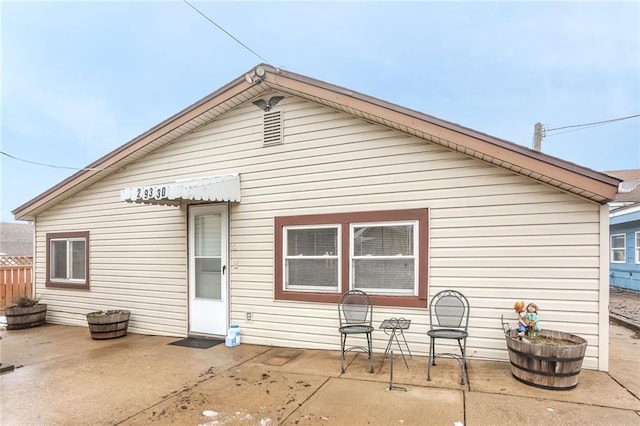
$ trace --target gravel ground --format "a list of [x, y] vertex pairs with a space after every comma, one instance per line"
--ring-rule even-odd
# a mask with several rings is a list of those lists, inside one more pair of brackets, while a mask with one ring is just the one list
[[632, 290], [615, 287], [610, 287], [610, 294], [609, 311], [612, 319], [626, 323], [624, 325], [633, 328], [637, 331], [640, 331], [640, 292]]

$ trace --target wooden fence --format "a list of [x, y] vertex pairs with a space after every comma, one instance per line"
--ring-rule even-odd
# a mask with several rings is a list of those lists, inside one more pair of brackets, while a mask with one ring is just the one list
[[22, 296], [33, 297], [32, 268], [32, 257], [22, 256], [0, 256], [0, 313], [4, 315], [4, 308], [12, 305], [15, 299]]

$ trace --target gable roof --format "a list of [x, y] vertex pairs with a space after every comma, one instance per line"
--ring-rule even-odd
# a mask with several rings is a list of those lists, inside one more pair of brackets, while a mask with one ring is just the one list
[[276, 91], [300, 97], [359, 117], [367, 121], [375, 123], [412, 135], [430, 142], [504, 168], [519, 174], [601, 204], [611, 201], [616, 195], [619, 179], [501, 139], [360, 93], [265, 64], [260, 64], [245, 75], [241, 76], [92, 163], [83, 170], [76, 173], [12, 211], [17, 220], [32, 220], [43, 211], [166, 144], [238, 106], [256, 98], [265, 92]]

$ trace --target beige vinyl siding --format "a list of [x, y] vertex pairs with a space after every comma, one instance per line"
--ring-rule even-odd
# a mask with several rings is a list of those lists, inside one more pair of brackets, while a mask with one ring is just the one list
[[[36, 225], [37, 250], [36, 259], [37, 295], [50, 304], [47, 316], [48, 322], [86, 326], [85, 314], [91, 311], [109, 309], [129, 309], [133, 313], [130, 325], [130, 332], [166, 335], [184, 335], [186, 328], [186, 246], [186, 222], [180, 209], [151, 206], [155, 214], [131, 214], [122, 210], [125, 204], [119, 201], [119, 186], [108, 180], [95, 184], [75, 197], [60, 204], [38, 218]], [[47, 232], [82, 230], [90, 232], [90, 291], [45, 288], [45, 237]]]
[[[126, 204], [119, 201], [119, 190], [129, 186], [170, 182], [180, 178], [208, 176], [228, 172], [241, 173], [242, 202], [230, 206], [230, 272], [231, 322], [240, 324], [244, 343], [330, 349], [339, 349], [336, 305], [273, 300], [273, 221], [276, 216], [419, 208], [430, 208], [429, 294], [451, 287], [464, 291], [472, 306], [470, 357], [508, 359], [499, 317], [516, 318], [511, 307], [518, 298], [539, 304], [542, 327], [580, 334], [589, 341], [584, 368], [596, 368], [598, 355], [599, 224], [599, 206], [547, 186], [421, 140], [297, 98], [287, 97], [276, 108], [284, 111], [284, 145], [262, 147], [262, 111], [248, 103], [178, 139], [126, 169], [85, 190], [38, 218], [38, 293], [65, 307], [49, 315], [53, 321], [80, 324], [85, 320], [76, 314], [108, 307], [130, 308], [134, 312], [130, 331], [181, 336], [187, 333], [187, 277], [186, 208]], [[45, 232], [88, 229], [91, 233], [91, 288], [89, 292], [43, 289]], [[424, 309], [374, 307], [375, 325], [388, 316], [402, 316], [413, 320], [407, 338], [414, 354], [427, 353], [428, 312]], [[384, 350], [387, 336], [381, 331], [374, 332], [375, 350]], [[250, 324], [244, 320], [246, 311], [254, 314]]]

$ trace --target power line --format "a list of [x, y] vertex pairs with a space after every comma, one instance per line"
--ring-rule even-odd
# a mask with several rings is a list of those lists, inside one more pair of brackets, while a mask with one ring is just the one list
[[257, 53], [234, 36], [211, 19], [209, 17], [186, 0], [183, 0], [185, 3], [215, 26], [226, 34], [243, 47], [250, 52], [259, 58], [265, 63], [271, 63], [263, 57]]
[[606, 122], [604, 123], [595, 124], [589, 125], [585, 125], [584, 127], [574, 128], [570, 130], [566, 130], [561, 132], [555, 133], [551, 135], [547, 135], [545, 130], [544, 136], [547, 137], [551, 137], [567, 133], [569, 133], [594, 127], [603, 126], [601, 125], [609, 124]]
[[52, 168], [63, 169], [73, 170], [80, 171], [102, 171], [107, 169], [101, 168], [79, 168], [63, 166], [54, 165], [46, 163], [37, 162], [24, 159], [14, 156], [0, 150], [0, 154], [18, 161]]
[[[260, 55], [233, 35], [211, 19], [205, 14], [186, 0], [183, 0], [186, 4], [211, 23], [247, 50], [260, 59], [265, 63], [271, 63], [266, 59]], [[107, 169], [101, 168], [81, 168], [62, 166], [39, 162], [28, 160], [14, 156], [3, 151], [0, 151], [0, 154], [12, 159], [23, 162], [36, 165], [53, 168], [62, 169], [81, 171], [102, 171]]]
[[633, 118], [640, 117], [640, 114], [639, 114], [607, 120], [595, 122], [581, 124], [564, 126], [550, 129], [545, 129], [545, 134], [552, 131], [561, 130], [571, 128], [592, 127], [596, 125], [606, 124], [608, 123], [625, 120]]

